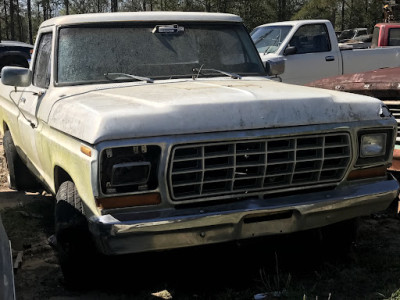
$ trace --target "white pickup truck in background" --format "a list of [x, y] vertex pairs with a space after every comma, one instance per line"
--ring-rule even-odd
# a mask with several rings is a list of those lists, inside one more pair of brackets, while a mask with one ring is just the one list
[[257, 27], [251, 32], [251, 36], [264, 64], [271, 61], [275, 62], [284, 61], [285, 67], [284, 73], [280, 76], [285, 83], [304, 84], [322, 78], [344, 74], [373, 70], [385, 67], [393, 67], [400, 66], [400, 47], [391, 47], [368, 49], [340, 49], [334, 29], [329, 20], [303, 20], [299, 21], [291, 21], [265, 24]]

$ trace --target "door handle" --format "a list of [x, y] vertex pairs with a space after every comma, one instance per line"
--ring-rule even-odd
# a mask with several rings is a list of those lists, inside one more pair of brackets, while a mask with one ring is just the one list
[[335, 57], [333, 56], [326, 56], [325, 59], [327, 61], [334, 61], [335, 59]]

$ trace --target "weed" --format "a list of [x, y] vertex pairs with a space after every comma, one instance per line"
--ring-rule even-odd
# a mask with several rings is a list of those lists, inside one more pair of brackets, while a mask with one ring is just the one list
[[290, 272], [286, 275], [280, 272], [279, 267], [278, 256], [275, 251], [275, 273], [271, 278], [269, 274], [266, 273], [264, 268], [261, 268], [259, 271], [262, 282], [266, 291], [265, 295], [268, 295], [275, 298], [287, 298], [287, 292], [289, 288], [292, 278]]

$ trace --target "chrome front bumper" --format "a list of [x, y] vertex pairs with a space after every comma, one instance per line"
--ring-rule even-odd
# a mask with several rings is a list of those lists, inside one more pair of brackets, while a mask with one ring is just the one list
[[91, 218], [89, 224], [92, 233], [101, 252], [112, 255], [152, 251], [210, 244], [244, 239], [254, 237], [295, 232], [324, 226], [345, 220], [373, 213], [386, 209], [398, 194], [399, 184], [390, 174], [386, 180], [374, 181], [354, 182], [328, 191], [312, 192], [304, 194], [276, 197], [272, 196], [267, 199], [250, 198], [233, 203], [215, 205], [198, 208], [186, 208], [155, 211], [122, 213]]

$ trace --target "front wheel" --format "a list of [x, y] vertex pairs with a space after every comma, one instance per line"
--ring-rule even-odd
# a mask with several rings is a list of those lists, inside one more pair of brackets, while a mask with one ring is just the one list
[[88, 227], [87, 220], [85, 216], [82, 202], [74, 183], [69, 180], [61, 184], [56, 196], [57, 201], [55, 211], [55, 234], [57, 243], [57, 247], [60, 266], [64, 276], [65, 283], [72, 287], [83, 287], [87, 282], [89, 273], [92, 268], [93, 259], [96, 253]]

